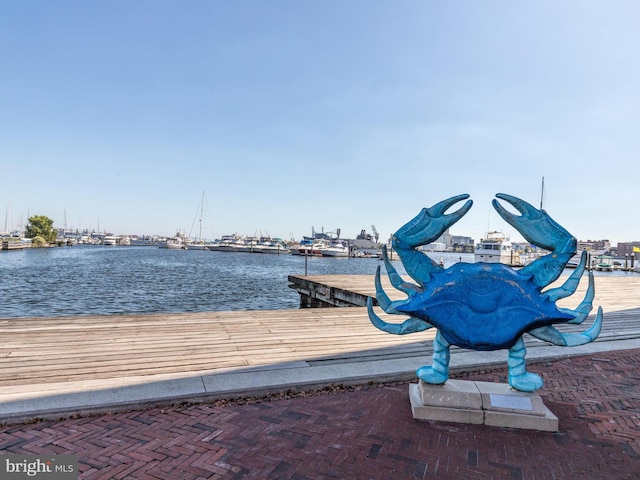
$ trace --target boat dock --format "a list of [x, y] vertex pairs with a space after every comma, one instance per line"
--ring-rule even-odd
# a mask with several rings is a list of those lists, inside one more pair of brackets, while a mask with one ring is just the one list
[[[3, 341], [0, 347], [0, 422], [16, 422], [41, 418], [61, 418], [66, 416], [226, 398], [235, 398], [325, 387], [331, 385], [351, 385], [413, 379], [417, 368], [431, 362], [433, 329], [407, 336], [396, 336], [379, 331], [371, 325], [365, 307], [347, 308], [308, 308], [296, 310], [209, 312], [193, 313], [0, 319]], [[596, 277], [596, 297], [593, 305], [602, 305], [605, 313], [602, 334], [593, 344], [570, 348], [551, 346], [525, 334], [530, 370], [535, 371], [536, 360], [640, 347], [640, 276]], [[303, 278], [316, 285], [313, 289], [335, 299], [347, 292], [358, 298], [373, 294], [373, 276], [324, 276]], [[452, 348], [451, 372], [506, 365], [506, 351], [478, 352]], [[576, 306], [586, 288], [582, 285], [574, 297], [562, 301], [563, 306]], [[567, 331], [580, 331], [586, 325], [565, 325]], [[378, 313], [388, 321], [397, 322], [399, 317]]]
[[[300, 293], [300, 302], [301, 308], [316, 307], [341, 307], [366, 306], [367, 298], [372, 296], [373, 304], [377, 305], [374, 279], [374, 275], [318, 275], [312, 276], [294, 275], [288, 277], [290, 287]], [[606, 306], [616, 309], [633, 308], [640, 307], [640, 276], [630, 272], [628, 276], [595, 276], [595, 298], [593, 303], [594, 307], [602, 304], [607, 312]], [[566, 307], [576, 306], [584, 295], [588, 282], [585, 274], [575, 294], [557, 303], [561, 306]], [[387, 275], [382, 274], [381, 283], [384, 290], [392, 300], [407, 298], [404, 294], [391, 286]], [[549, 287], [555, 287], [561, 285], [567, 278], [563, 276]], [[407, 282], [416, 283], [408, 276], [402, 276]]]
[[[366, 306], [368, 296], [372, 298], [376, 306], [375, 294], [374, 277], [370, 275], [317, 275], [313, 276], [291, 275], [288, 278], [290, 288], [296, 290], [300, 296], [300, 308], [345, 307]], [[382, 276], [381, 280], [384, 288], [392, 299], [401, 299], [403, 294], [392, 287], [387, 276]]]
[[15, 241], [7, 239], [1, 239], [0, 244], [0, 250], [22, 250], [22, 249], [30, 247], [30, 244], [29, 244], [15, 240]]

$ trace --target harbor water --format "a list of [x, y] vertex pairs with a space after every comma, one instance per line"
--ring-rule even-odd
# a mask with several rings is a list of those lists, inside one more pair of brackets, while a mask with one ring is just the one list
[[[91, 246], [78, 246], [0, 252], [0, 318], [47, 316], [126, 314], [206, 311], [296, 309], [300, 303], [298, 292], [288, 287], [288, 275], [305, 275], [305, 267], [309, 275], [332, 274], [374, 274], [377, 266], [383, 263], [378, 259], [308, 257], [305, 264], [305, 257], [289, 255], [214, 252], [207, 250], [174, 250], [151, 247]], [[400, 262], [393, 262], [401, 269]]]
[[[206, 250], [173, 250], [150, 247], [91, 246], [32, 249], [0, 253], [0, 318], [151, 313], [165, 313], [209, 311], [297, 309], [300, 304], [299, 294], [288, 286], [288, 275], [362, 274], [371, 275], [384, 263], [378, 258], [336, 258], [265, 254], [214, 252]], [[435, 261], [447, 267], [458, 261], [473, 262], [473, 255], [441, 252], [428, 253]], [[401, 275], [405, 273], [402, 265], [396, 258], [392, 263]]]

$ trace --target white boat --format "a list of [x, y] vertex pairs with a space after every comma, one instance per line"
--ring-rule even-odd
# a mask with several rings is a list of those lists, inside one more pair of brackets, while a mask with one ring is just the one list
[[353, 251], [353, 255], [351, 255], [355, 258], [380, 258], [381, 256], [381, 250], [363, 249], [358, 249]]
[[482, 239], [476, 246], [475, 255], [475, 262], [494, 263], [502, 263], [508, 265], [513, 264], [512, 245], [507, 235], [501, 232], [494, 231], [486, 233], [486, 238]]
[[322, 251], [326, 249], [331, 243], [326, 240], [317, 240], [305, 239], [298, 245], [291, 248], [290, 250], [292, 255], [315, 256], [322, 256]]
[[179, 250], [178, 249], [186, 250], [188, 248], [186, 240], [184, 234], [177, 232], [176, 236], [168, 238], [163, 242], [159, 243], [159, 248]]
[[231, 235], [223, 235], [219, 241], [207, 246], [211, 251], [234, 252], [242, 251], [245, 245], [245, 243], [241, 236], [235, 234]]
[[322, 256], [333, 257], [349, 257], [349, 247], [341, 242], [334, 242], [329, 246], [321, 250]]
[[257, 244], [253, 250], [254, 253], [277, 254], [288, 254], [290, 251], [289, 247], [280, 239], [276, 239], [262, 238], [260, 242]]
[[257, 237], [245, 237], [236, 243], [234, 247], [236, 252], [245, 253], [257, 253], [256, 251], [259, 241]]
[[290, 249], [290, 253], [293, 255], [303, 255], [310, 250], [312, 243], [310, 242], [306, 243], [303, 241], [297, 245], [292, 246]]
[[117, 237], [110, 235], [108, 235], [104, 237], [102, 243], [106, 246], [113, 246], [117, 244]]

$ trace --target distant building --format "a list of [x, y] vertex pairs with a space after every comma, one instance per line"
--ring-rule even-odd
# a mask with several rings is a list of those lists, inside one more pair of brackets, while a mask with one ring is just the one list
[[625, 255], [630, 257], [634, 252], [636, 258], [640, 258], [640, 241], [635, 241], [631, 242], [619, 242], [617, 245], [617, 253], [618, 257], [625, 257]]
[[456, 235], [452, 235], [450, 238], [450, 244], [451, 246], [456, 245], [462, 245], [469, 246], [473, 247], [475, 245], [475, 241], [472, 237]]
[[475, 241], [472, 237], [456, 235], [452, 235], [450, 238], [449, 250], [454, 252], [461, 253], [475, 253]]
[[583, 250], [588, 251], [608, 251], [611, 247], [609, 240], [588, 240], [586, 241], [578, 241], [577, 246], [577, 250], [579, 251]]

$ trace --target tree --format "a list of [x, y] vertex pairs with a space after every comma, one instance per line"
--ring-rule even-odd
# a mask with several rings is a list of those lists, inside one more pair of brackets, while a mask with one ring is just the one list
[[53, 220], [43, 215], [35, 215], [28, 218], [28, 223], [25, 227], [25, 237], [30, 238], [34, 238], [38, 236], [42, 237], [47, 242], [52, 243], [56, 241], [57, 233], [53, 226]]

